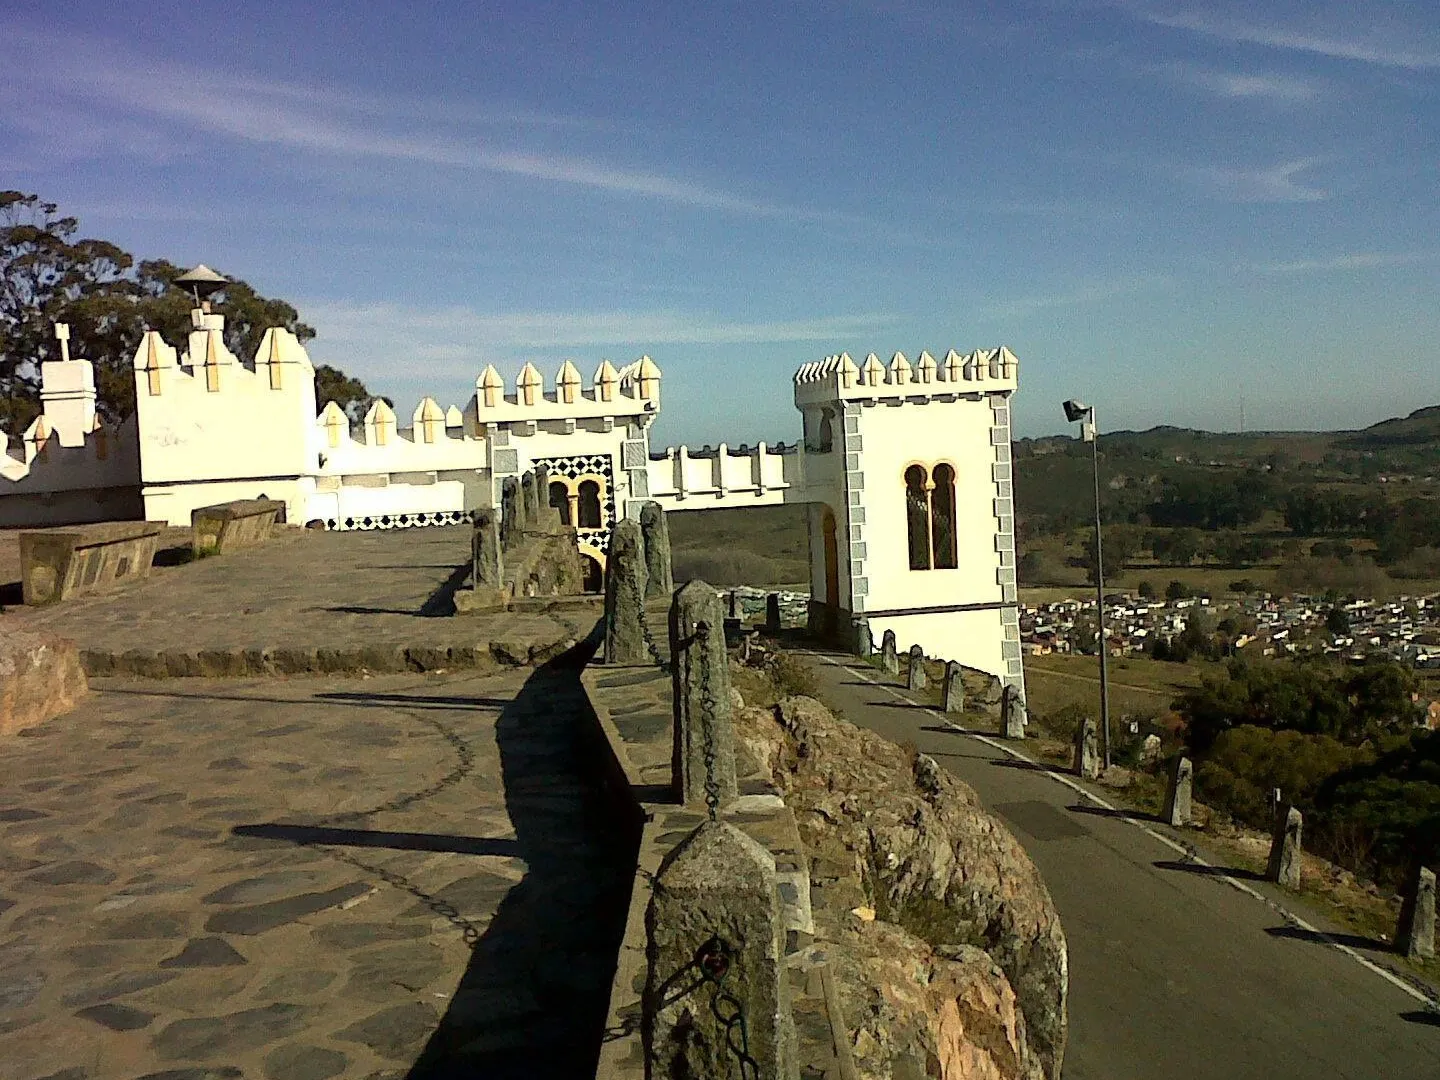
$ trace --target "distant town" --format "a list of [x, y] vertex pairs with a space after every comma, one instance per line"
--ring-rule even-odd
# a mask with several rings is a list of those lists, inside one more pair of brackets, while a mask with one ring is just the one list
[[[1419, 669], [1440, 669], [1440, 594], [1384, 600], [1363, 599], [1329, 602], [1317, 596], [1296, 595], [1281, 597], [1264, 594], [1219, 602], [1197, 597], [1145, 599], [1119, 593], [1107, 595], [1105, 605], [1106, 634], [1111, 656], [1153, 655], [1163, 659], [1198, 615], [1208, 641], [1220, 652], [1279, 657], [1320, 652], [1351, 663], [1382, 657]], [[1070, 599], [1035, 605], [1021, 604], [1020, 623], [1023, 651], [1028, 655], [1094, 651], [1096, 599]]]

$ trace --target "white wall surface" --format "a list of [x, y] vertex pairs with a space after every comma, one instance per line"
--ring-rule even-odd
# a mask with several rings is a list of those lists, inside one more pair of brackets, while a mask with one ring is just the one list
[[[864, 488], [860, 503], [865, 511], [864, 540], [867, 552], [864, 570], [869, 587], [864, 606], [868, 610], [1001, 601], [1002, 597], [996, 577], [1000, 557], [995, 549], [994, 484], [991, 468], [995, 458], [990, 436], [992, 412], [986, 399], [892, 405], [884, 402], [863, 408], [860, 418], [863, 453]], [[956, 467], [958, 569], [910, 571], [904, 472], [909, 463], [920, 462], [930, 468], [943, 459]]]

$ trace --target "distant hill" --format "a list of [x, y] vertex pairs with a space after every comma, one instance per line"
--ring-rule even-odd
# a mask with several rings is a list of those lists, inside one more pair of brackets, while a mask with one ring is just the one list
[[[1355, 431], [1267, 432], [1221, 433], [1164, 425], [1140, 431], [1128, 430], [1101, 433], [1100, 446], [1107, 515], [1132, 520], [1145, 506], [1223, 484], [1253, 491], [1277, 511], [1289, 491], [1300, 488], [1362, 485], [1394, 496], [1440, 496], [1440, 406], [1432, 406]], [[1091, 512], [1089, 447], [1073, 437], [1066, 435], [1017, 440], [1015, 487], [1018, 513], [1033, 524], [1045, 518], [1060, 523], [1084, 522]]]
[[1343, 447], [1356, 449], [1369, 449], [1390, 446], [1405, 445], [1409, 446], [1440, 441], [1440, 404], [1419, 409], [1404, 418], [1398, 418], [1382, 421], [1339, 441]]

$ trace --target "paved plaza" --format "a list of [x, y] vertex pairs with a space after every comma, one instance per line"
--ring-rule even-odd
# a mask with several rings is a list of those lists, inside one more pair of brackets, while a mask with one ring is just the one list
[[[453, 617], [450, 599], [469, 573], [471, 528], [455, 526], [372, 532], [330, 532], [289, 529], [267, 544], [179, 566], [157, 566], [149, 578], [123, 582], [110, 591], [78, 597], [45, 609], [9, 608], [0, 618], [0, 634], [8, 624], [53, 631], [76, 642], [81, 649], [107, 652], [270, 648], [349, 649], [384, 646], [449, 646], [503, 643], [547, 645], [584, 636], [594, 621], [571, 616], [572, 604], [555, 604], [552, 609]], [[3, 537], [13, 547], [13, 531]]]
[[[562, 663], [511, 673], [249, 680], [98, 681], [79, 709], [0, 744], [0, 1070], [5, 1080], [118, 1078], [317, 1080], [324, 1077], [579, 1076], [591, 1073], [623, 921], [633, 854], [607, 838], [616, 834], [575, 758], [576, 672]], [[256, 560], [291, 558], [322, 539], [254, 553]], [[424, 551], [435, 531], [405, 538]], [[156, 634], [186, 633], [183, 627], [156, 625]]]

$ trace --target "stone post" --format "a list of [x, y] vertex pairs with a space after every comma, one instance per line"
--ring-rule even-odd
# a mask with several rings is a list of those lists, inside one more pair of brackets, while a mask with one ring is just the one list
[[874, 642], [868, 619], [863, 616], [859, 616], [854, 621], [855, 655], [868, 659], [874, 652]]
[[642, 538], [639, 524], [635, 520], [623, 519], [616, 522], [612, 528], [605, 574], [605, 614], [606, 636], [605, 660], [610, 663], [631, 664], [645, 663], [649, 660], [642, 622], [644, 614], [645, 567]]
[[765, 628], [768, 634], [777, 634], [781, 629], [781, 621], [780, 598], [778, 593], [768, 593], [766, 599], [766, 617]]
[[521, 486], [524, 511], [525, 529], [534, 530], [541, 526], [541, 502], [536, 482], [535, 471], [524, 474], [521, 480]]
[[1005, 738], [1020, 740], [1024, 740], [1027, 717], [1025, 704], [1015, 686], [1005, 685], [1001, 693], [1001, 710], [1002, 732]]
[[918, 643], [911, 646], [908, 656], [907, 679], [907, 688], [912, 691], [922, 691], [926, 689], [926, 679], [925, 658], [923, 649]]
[[534, 471], [537, 500], [537, 528], [544, 532], [553, 532], [560, 527], [560, 518], [558, 509], [550, 505], [550, 478], [548, 465], [536, 464]]
[[1431, 869], [1418, 865], [1403, 899], [1396, 939], [1396, 950], [1410, 959], [1433, 959], [1435, 955], [1435, 929], [1436, 875]]
[[518, 479], [512, 476], [503, 478], [501, 485], [501, 510], [500, 531], [501, 541], [504, 547], [512, 547], [517, 541], [519, 535], [523, 530], [523, 507]]
[[1292, 889], [1298, 889], [1301, 878], [1301, 864], [1303, 816], [1297, 808], [1289, 806], [1282, 809], [1276, 816], [1266, 876], [1268, 880]]
[[964, 710], [965, 703], [963, 679], [961, 665], [957, 662], [951, 661], [946, 664], [944, 679], [944, 711], [949, 712], [960, 712]]
[[899, 675], [899, 664], [896, 638], [893, 630], [887, 629], [882, 637], [881, 656], [881, 665], [884, 672], [890, 675]]
[[[648, 968], [642, 1014], [645, 1076], [739, 1079], [753, 1074], [741, 1071], [728, 1029], [716, 1016], [730, 1014], [735, 1008], [722, 1001], [710, 1006], [717, 991], [733, 997], [745, 1021], [748, 1050], [764, 1079], [798, 1076], [788, 988], [781, 962], [783, 933], [774, 858], [763, 846], [729, 822], [706, 822], [689, 835], [666, 859], [655, 879], [647, 917]], [[717, 985], [712, 975], [724, 971]]]
[[669, 635], [672, 663], [674, 726], [672, 757], [672, 774], [679, 799], [687, 806], [704, 806], [707, 799], [707, 777], [714, 785], [719, 809], [729, 805], [738, 796], [728, 658], [725, 646], [723, 605], [712, 587], [696, 579], [676, 591], [669, 614]]
[[497, 510], [487, 508], [472, 511], [472, 587], [476, 589], [491, 588], [500, 589], [503, 584], [503, 559]]
[[1166, 798], [1162, 817], [1165, 822], [1173, 827], [1181, 827], [1189, 824], [1191, 820], [1191, 812], [1193, 773], [1193, 764], [1187, 757], [1179, 756], [1174, 759], [1170, 767]]
[[1100, 773], [1096, 723], [1092, 718], [1086, 717], [1077, 728], [1074, 750], [1073, 772], [1080, 778], [1092, 780], [1097, 779]]
[[671, 596], [675, 589], [673, 577], [671, 545], [665, 512], [657, 502], [649, 501], [642, 506], [638, 517], [643, 539], [647, 574], [646, 599], [652, 599]]

